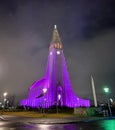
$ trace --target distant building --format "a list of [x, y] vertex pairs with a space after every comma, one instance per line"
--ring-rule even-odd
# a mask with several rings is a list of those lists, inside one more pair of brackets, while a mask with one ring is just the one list
[[38, 80], [30, 87], [28, 96], [27, 98], [22, 100], [21, 103], [21, 105], [25, 106], [38, 107], [48, 108], [54, 105], [65, 106], [73, 108], [82, 106], [89, 107], [90, 105], [90, 101], [88, 100], [82, 99], [76, 96], [72, 88], [66, 64], [66, 62], [63, 51], [63, 47], [57, 28], [55, 24], [53, 32], [53, 36], [49, 49], [48, 59], [45, 77], [40, 80]]

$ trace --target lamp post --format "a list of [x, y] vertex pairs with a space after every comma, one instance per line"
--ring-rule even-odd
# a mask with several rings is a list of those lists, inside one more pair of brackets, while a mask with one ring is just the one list
[[56, 103], [57, 115], [58, 113], [58, 108], [59, 102], [61, 98], [61, 96], [62, 95], [58, 94], [57, 103]]
[[43, 112], [45, 116], [45, 113], [46, 101], [45, 95], [47, 91], [47, 88], [43, 88], [44, 98], [44, 105]]
[[6, 98], [8, 94], [9, 93], [5, 92], [3, 93], [4, 101], [4, 107], [5, 109], [5, 105], [7, 100]]
[[112, 116], [112, 114], [110, 104], [110, 97], [109, 99], [108, 95], [110, 91], [111, 90], [107, 87], [104, 87], [104, 92], [106, 93], [107, 97], [107, 103], [109, 110], [110, 116]]
[[0, 102], [0, 110], [2, 107], [2, 102]]

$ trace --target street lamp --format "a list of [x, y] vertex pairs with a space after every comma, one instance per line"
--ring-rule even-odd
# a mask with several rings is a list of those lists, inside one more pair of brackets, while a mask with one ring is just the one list
[[2, 102], [0, 102], [0, 109], [2, 106]]
[[4, 91], [3, 96], [6, 97], [8, 93], [6, 91], [5, 93]]
[[56, 106], [57, 112], [58, 115], [58, 108], [59, 102], [61, 98], [61, 94], [58, 94], [57, 103], [56, 104], [57, 108]]
[[7, 102], [6, 96], [9, 94], [6, 92], [3, 93], [4, 101], [4, 107], [5, 109], [6, 100]]
[[109, 88], [107, 87], [105, 87], [104, 90], [105, 93], [109, 93]]
[[44, 88], [43, 91], [44, 95], [47, 91], [47, 88]]
[[[110, 104], [110, 98], [109, 100], [108, 96], [107, 97], [107, 102], [110, 114], [111, 117], [112, 115]], [[104, 91], [106, 93], [107, 96], [108, 94], [109, 94], [110, 90], [107, 86], [106, 88], [105, 86]]]
[[43, 88], [44, 98], [44, 106], [43, 113], [45, 114], [46, 101], [45, 95], [47, 91], [47, 88]]

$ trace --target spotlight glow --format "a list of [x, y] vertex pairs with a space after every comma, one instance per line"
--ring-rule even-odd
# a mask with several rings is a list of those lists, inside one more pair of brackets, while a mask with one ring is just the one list
[[60, 53], [60, 51], [57, 51], [57, 55], [61, 54]]

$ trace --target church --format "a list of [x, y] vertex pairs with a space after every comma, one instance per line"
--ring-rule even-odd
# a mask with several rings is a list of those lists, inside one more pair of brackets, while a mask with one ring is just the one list
[[27, 98], [22, 100], [20, 103], [23, 106], [29, 106], [35, 108], [41, 107], [44, 108], [49, 108], [54, 105], [70, 107], [70, 108], [83, 107], [89, 107], [90, 105], [90, 101], [85, 99], [79, 98], [75, 93], [72, 88], [71, 82], [69, 76], [68, 69], [66, 64], [66, 60], [64, 56], [63, 47], [58, 30], [57, 31], [57, 27], [55, 24], [53, 32], [53, 36], [49, 47], [49, 50], [47, 64], [45, 76], [39, 80], [35, 81], [29, 89], [28, 96]]

